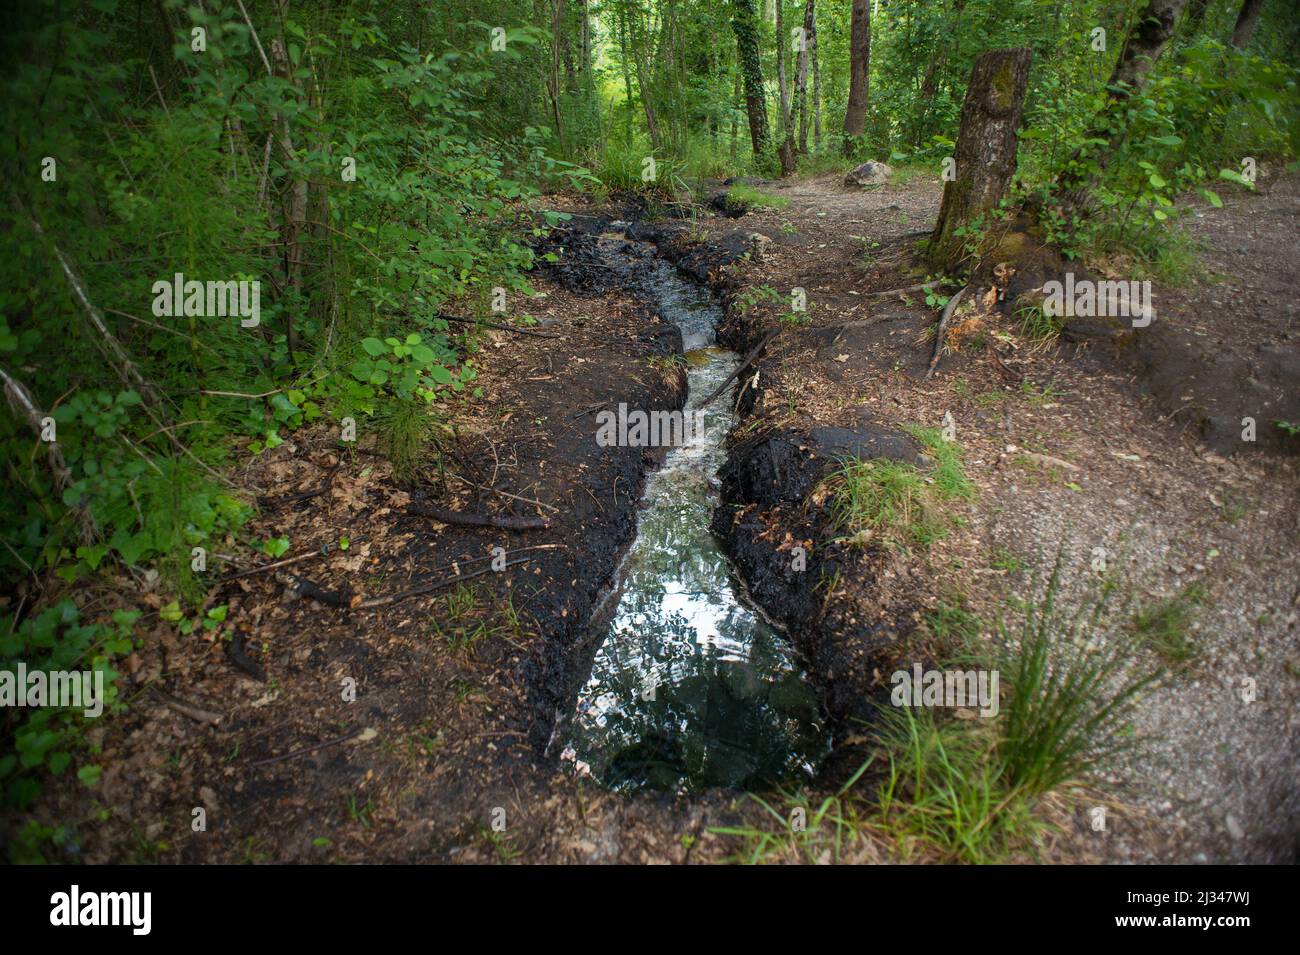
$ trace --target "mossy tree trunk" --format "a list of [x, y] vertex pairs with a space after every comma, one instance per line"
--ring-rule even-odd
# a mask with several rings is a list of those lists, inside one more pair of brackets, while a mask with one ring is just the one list
[[944, 272], [957, 272], [965, 258], [966, 229], [993, 210], [1005, 194], [1016, 168], [1016, 152], [1031, 59], [1029, 48], [986, 51], [975, 63], [962, 108], [956, 154], [955, 178], [945, 184], [938, 222], [929, 242], [927, 258], [932, 268]]
[[763, 82], [759, 52], [757, 20], [752, 0], [734, 0], [734, 13], [732, 24], [737, 41], [738, 57], [745, 90], [745, 99], [753, 149], [756, 159], [762, 155], [766, 148], [768, 140], [768, 131]]

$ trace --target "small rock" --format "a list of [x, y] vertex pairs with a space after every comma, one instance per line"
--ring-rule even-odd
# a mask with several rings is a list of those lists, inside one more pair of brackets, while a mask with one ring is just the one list
[[1240, 840], [1244, 838], [1245, 834], [1244, 830], [1238, 820], [1232, 814], [1228, 814], [1225, 819], [1225, 823], [1228, 830], [1233, 839]]
[[845, 179], [845, 184], [849, 186], [862, 186], [884, 184], [892, 174], [892, 169], [887, 164], [873, 161], [869, 161], [857, 167], [848, 173]]

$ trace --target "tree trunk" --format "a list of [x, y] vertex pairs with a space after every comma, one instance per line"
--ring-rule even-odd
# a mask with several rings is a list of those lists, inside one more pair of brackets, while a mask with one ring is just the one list
[[1145, 86], [1147, 75], [1164, 50], [1173, 34], [1175, 24], [1187, 0], [1150, 0], [1135, 22], [1109, 79], [1107, 103], [1095, 119], [1085, 139], [1092, 140], [1101, 139], [1106, 143], [1090, 168], [1080, 161], [1086, 156], [1082, 147], [1075, 152], [1063, 173], [1058, 178], [1058, 190], [1067, 208], [1082, 206], [1126, 133], [1126, 126], [1118, 120], [1121, 104]]
[[631, 125], [634, 105], [627, 37], [628, 30], [627, 21], [627, 12], [625, 7], [620, 7], [620, 13], [618, 18], [619, 26], [620, 58], [625, 87], [628, 120], [626, 132], [628, 141], [631, 142]]
[[813, 85], [813, 110], [814, 147], [820, 151], [822, 137], [821, 97], [819, 57], [816, 33], [814, 32], [812, 39]]
[[1231, 42], [1234, 47], [1240, 50], [1245, 48], [1249, 43], [1255, 31], [1263, 4], [1263, 0], [1244, 0], [1239, 13], [1234, 29]]
[[768, 129], [758, 42], [757, 20], [752, 0], [734, 0], [734, 13], [732, 24], [737, 41], [738, 57], [744, 84], [746, 106], [753, 150], [756, 160], [767, 149]]
[[1176, 22], [1187, 0], [1150, 0], [1134, 24], [1110, 78], [1109, 86], [1124, 89], [1122, 93], [1111, 92], [1112, 100], [1125, 98], [1144, 86], [1146, 76], [1160, 56], [1172, 36]]
[[581, 68], [585, 83], [589, 85], [591, 81], [592, 58], [591, 53], [590, 17], [588, 7], [588, 0], [579, 0], [581, 23]]
[[[731, 163], [734, 169], [737, 157], [737, 138], [738, 132], [735, 114], [733, 111], [730, 127], [730, 150], [729, 154]], [[741, 82], [739, 70], [734, 74], [733, 95], [733, 103], [739, 104], [741, 100]]]
[[[920, 146], [928, 129], [928, 122], [934, 97], [945, 68], [949, 51], [950, 41], [945, 36], [940, 38], [939, 48], [928, 64], [920, 89], [919, 105], [921, 112], [913, 133], [913, 146]], [[951, 34], [951, 43], [955, 45], [961, 37], [961, 25], [960, 21], [966, 0], [955, 0], [951, 15], [953, 19]]]
[[845, 155], [851, 154], [853, 149], [853, 138], [864, 135], [869, 92], [870, 46], [870, 11], [869, 0], [853, 0], [851, 18], [850, 61], [850, 83], [844, 127], [844, 142], [843, 147]]
[[781, 117], [781, 141], [778, 151], [782, 178], [791, 175], [794, 171], [794, 135], [790, 91], [786, 71], [786, 40], [783, 13], [783, 3], [778, 0], [776, 7], [776, 47], [779, 101]]
[[945, 185], [938, 221], [929, 243], [927, 258], [930, 266], [941, 272], [955, 272], [965, 259], [965, 237], [956, 232], [993, 210], [1002, 199], [1016, 169], [1016, 151], [1032, 52], [1027, 48], [987, 51], [975, 63], [962, 108], [956, 154], [956, 178]]
[[[284, 250], [285, 286], [298, 296], [302, 305], [304, 260], [302, 241], [308, 206], [308, 181], [300, 175], [291, 175], [285, 199], [281, 235]], [[271, 57], [277, 75], [294, 88], [298, 87], [288, 58], [286, 41], [282, 33], [270, 41]], [[296, 160], [289, 119], [282, 112], [279, 116], [281, 143], [287, 164]], [[293, 321], [294, 307], [285, 311], [285, 331], [288, 354], [292, 359], [297, 343], [297, 336]], [[277, 7], [280, 25], [287, 21], [289, 12], [289, 0], [279, 0]]]
[[803, 24], [803, 46], [798, 52], [797, 65], [797, 89], [799, 116], [799, 153], [807, 154], [808, 127], [808, 115], [807, 88], [809, 60], [815, 32], [815, 0], [807, 0]]

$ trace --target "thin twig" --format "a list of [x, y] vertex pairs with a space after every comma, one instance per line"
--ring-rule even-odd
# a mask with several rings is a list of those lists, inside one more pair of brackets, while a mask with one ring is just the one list
[[558, 339], [563, 337], [562, 335], [531, 330], [484, 320], [447, 315], [439, 313], [436, 317], [449, 322], [486, 327], [522, 335], [550, 339]]
[[[490, 566], [467, 574], [457, 575], [432, 582], [410, 590], [362, 601], [357, 605], [357, 609], [368, 609], [389, 605], [411, 597], [423, 595], [446, 586], [494, 572], [493, 568]], [[503, 569], [528, 561], [532, 558], [519, 558], [514, 560], [505, 562]]]
[[345, 742], [357, 736], [363, 731], [363, 727], [357, 727], [342, 736], [307, 747], [301, 748], [282, 755], [259, 760], [249, 764], [249, 769], [280, 762], [313, 753], [319, 750]]

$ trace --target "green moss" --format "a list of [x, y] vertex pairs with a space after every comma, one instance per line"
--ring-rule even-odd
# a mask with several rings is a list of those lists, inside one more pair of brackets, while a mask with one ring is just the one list
[[1003, 60], [1002, 64], [998, 67], [990, 81], [994, 104], [1001, 113], [1010, 110], [1014, 100], [1016, 86], [1015, 81], [1014, 61], [1008, 58]]

